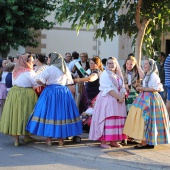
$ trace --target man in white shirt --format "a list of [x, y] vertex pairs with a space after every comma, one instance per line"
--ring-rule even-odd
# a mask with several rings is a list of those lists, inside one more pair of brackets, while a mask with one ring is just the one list
[[69, 63], [71, 62], [72, 58], [71, 53], [67, 52], [65, 55], [65, 58], [64, 59], [67, 66], [69, 67]]
[[75, 64], [78, 60], [79, 56], [79, 52], [78, 54], [75, 50], [72, 54], [72, 56], [73, 60], [69, 63], [69, 69], [71, 73]]

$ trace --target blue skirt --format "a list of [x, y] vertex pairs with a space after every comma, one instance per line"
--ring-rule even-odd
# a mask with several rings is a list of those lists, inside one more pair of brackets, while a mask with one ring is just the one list
[[82, 134], [82, 123], [80, 119], [80, 116], [73, 97], [68, 87], [60, 85], [56, 85], [52, 85], [46, 86], [44, 90], [42, 92], [34, 108], [34, 110], [28, 122], [26, 129], [28, 131], [32, 134], [40, 136], [56, 138], [64, 138], [77, 135]]

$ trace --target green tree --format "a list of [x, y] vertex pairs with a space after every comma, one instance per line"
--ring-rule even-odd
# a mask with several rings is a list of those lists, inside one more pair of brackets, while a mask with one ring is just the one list
[[2, 57], [6, 57], [6, 56], [9, 52], [10, 47], [17, 49], [20, 45], [24, 47], [26, 46], [35, 47], [39, 44], [38, 43], [36, 39], [39, 35], [35, 30], [48, 29], [52, 28], [54, 21], [49, 21], [48, 22], [47, 17], [51, 12], [55, 10], [56, 6], [56, 0], [0, 0], [0, 33], [0, 53]]
[[161, 34], [166, 31], [170, 31], [169, 19], [170, 19], [170, 0], [73, 0], [61, 0], [63, 1], [58, 1], [59, 5], [56, 11], [56, 18], [57, 22], [61, 24], [67, 20], [72, 23], [72, 28], [78, 31], [84, 26], [86, 26], [88, 30], [92, 25], [97, 25], [103, 22], [104, 26], [96, 30], [96, 37], [101, 37], [105, 39], [107, 38], [112, 39], [115, 35], [116, 32], [119, 35], [125, 34], [129, 36], [129, 37], [134, 36], [135, 54], [139, 64], [141, 60], [141, 53], [143, 48], [143, 52], [151, 54], [154, 46], [154, 39], [160, 39]]

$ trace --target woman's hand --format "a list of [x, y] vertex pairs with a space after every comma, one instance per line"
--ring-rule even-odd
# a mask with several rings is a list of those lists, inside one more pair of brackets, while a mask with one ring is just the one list
[[76, 68], [75, 65], [71, 71], [73, 73], [77, 72], [76, 71]]
[[36, 81], [39, 85], [45, 86], [47, 84], [43, 84], [38, 78]]
[[33, 89], [36, 90], [38, 88], [34, 86]]
[[136, 87], [136, 90], [139, 91], [140, 90], [140, 86]]
[[118, 103], [123, 103], [125, 99], [123, 97], [119, 97], [118, 99]]
[[80, 78], [77, 78], [73, 79], [74, 83], [79, 83], [80, 82]]
[[129, 91], [129, 87], [128, 84], [125, 84], [125, 88], [128, 92]]
[[136, 90], [140, 92], [144, 91], [144, 87], [140, 86], [139, 86], [135, 89], [138, 89]]

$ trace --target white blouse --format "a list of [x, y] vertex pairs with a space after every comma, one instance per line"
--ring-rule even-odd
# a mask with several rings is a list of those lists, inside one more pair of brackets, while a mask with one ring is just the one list
[[[73, 81], [71, 77], [71, 73], [70, 75], [70, 79], [68, 79], [68, 78], [60, 69], [53, 65], [52, 65], [48, 67], [35, 79], [39, 79], [42, 83], [47, 85], [54, 84], [58, 84], [62, 85], [73, 84]], [[68, 69], [67, 67], [67, 71], [69, 71]]]
[[42, 72], [48, 67], [48, 65], [45, 65], [41, 66], [41, 67], [37, 69], [37, 67], [35, 67], [35, 72], [37, 76]]
[[3, 71], [2, 76], [2, 81], [1, 79], [0, 84], [5, 84], [5, 80], [8, 73], [7, 71]]
[[[120, 90], [120, 92], [119, 92], [117, 87], [115, 86], [109, 77], [109, 75], [105, 69], [101, 74], [100, 77], [100, 83], [99, 90], [102, 91], [102, 96], [106, 96], [109, 91], [113, 90], [117, 93], [125, 93], [126, 91], [124, 87], [123, 86]], [[123, 82], [120, 78], [119, 81], [120, 85], [124, 84], [123, 83]]]
[[[161, 84], [159, 76], [154, 72], [153, 72], [150, 77], [148, 84], [148, 88], [152, 88], [159, 91], [163, 91], [164, 89], [163, 90], [163, 85]], [[146, 87], [146, 82], [145, 84], [146, 76], [143, 81], [143, 82], [142, 86], [145, 87]]]
[[127, 74], [128, 78], [128, 85], [131, 85], [132, 77], [132, 75], [131, 74]]
[[21, 74], [15, 79], [12, 77], [12, 84], [13, 86], [17, 86], [26, 88], [27, 87], [31, 87], [38, 86], [38, 84], [36, 82], [35, 76], [36, 76], [34, 71], [30, 71], [32, 72], [25, 72]]
[[87, 114], [92, 115], [94, 110], [94, 109], [90, 107], [84, 112]]

